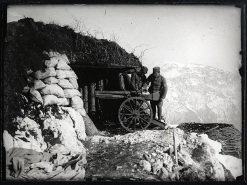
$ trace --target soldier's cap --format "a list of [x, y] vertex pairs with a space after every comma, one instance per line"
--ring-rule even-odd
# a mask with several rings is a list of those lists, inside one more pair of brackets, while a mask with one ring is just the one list
[[153, 71], [157, 71], [160, 72], [160, 67], [155, 67], [154, 66]]

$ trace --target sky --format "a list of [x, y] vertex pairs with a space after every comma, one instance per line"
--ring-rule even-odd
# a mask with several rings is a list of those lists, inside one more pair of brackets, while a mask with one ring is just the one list
[[7, 22], [17, 21], [22, 18], [26, 17], [30, 17], [37, 21], [41, 21], [45, 23], [55, 23], [62, 26], [67, 25], [84, 34], [89, 33], [97, 38], [103, 38], [115, 41], [128, 52], [132, 52], [141, 59], [142, 63], [150, 69], [162, 63], [202, 64], [211, 66], [222, 70], [237, 73], [241, 63], [241, 56], [239, 53], [241, 49], [241, 9], [233, 6], [213, 5], [13, 5], [8, 7]]

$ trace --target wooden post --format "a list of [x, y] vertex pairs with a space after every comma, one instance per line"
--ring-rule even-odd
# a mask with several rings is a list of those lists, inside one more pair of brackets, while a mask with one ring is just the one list
[[124, 78], [122, 74], [123, 73], [119, 73], [118, 77], [119, 79], [119, 89], [121, 90], [125, 90]]
[[91, 83], [90, 86], [90, 96], [89, 94], [90, 98], [90, 112], [95, 112], [96, 111], [95, 98], [95, 83]]
[[176, 165], [178, 165], [178, 161], [177, 150], [176, 142], [175, 129], [173, 129], [173, 135], [174, 147], [175, 159]]
[[103, 91], [104, 87], [104, 81], [105, 80], [101, 79], [97, 81], [96, 86], [96, 90], [101, 91]]
[[[104, 84], [103, 79], [99, 79], [101, 80], [98, 80], [96, 86], [97, 86], [96, 90], [101, 91], [103, 91], [104, 87]], [[101, 108], [102, 106], [99, 99], [97, 99], [96, 102], [96, 107], [97, 113], [100, 113], [102, 111]], [[96, 96], [96, 93], [95, 94]]]
[[85, 85], [83, 87], [83, 94], [84, 108], [87, 114], [88, 112], [88, 87], [89, 86]]
[[179, 169], [177, 169], [178, 165], [178, 156], [177, 152], [176, 139], [175, 129], [173, 129], [173, 134], [174, 148], [175, 157], [175, 161], [176, 165], [175, 163], [176, 168], [175, 171], [177, 180], [179, 180], [179, 174], [177, 170]]
[[108, 87], [108, 79], [106, 77], [103, 81], [104, 90], [106, 87]]

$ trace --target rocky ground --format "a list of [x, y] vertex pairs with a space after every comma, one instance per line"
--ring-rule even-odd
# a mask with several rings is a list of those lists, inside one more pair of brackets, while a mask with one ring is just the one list
[[[19, 118], [12, 123], [17, 127], [4, 132], [4, 145], [6, 149], [17, 148], [25, 148], [40, 152], [47, 152], [52, 153], [52, 148], [57, 148], [58, 154], [65, 155], [69, 153], [72, 155], [79, 153], [85, 160], [76, 161], [81, 168], [65, 168], [61, 173], [56, 176], [56, 180], [75, 180], [98, 181], [234, 181], [242, 175], [241, 144], [241, 134], [233, 125], [223, 124], [204, 124], [192, 123], [180, 124], [177, 128], [173, 127], [164, 130], [152, 124], [147, 130], [128, 133], [119, 125], [111, 122], [106, 122], [96, 126], [101, 131], [99, 135], [90, 136], [85, 138], [85, 140], [80, 139], [82, 129], [77, 124], [80, 117], [76, 119], [72, 108], [61, 108], [52, 106], [44, 112], [45, 120], [43, 123], [35, 122], [35, 117], [31, 119], [27, 117], [23, 119]], [[53, 168], [51, 172], [47, 173], [39, 167], [35, 168], [40, 174], [34, 173], [27, 165], [24, 175], [32, 174], [31, 176], [38, 180], [44, 180], [50, 177], [51, 174], [56, 173], [58, 168]], [[68, 159], [67, 163], [71, 163], [70, 159]], [[30, 180], [29, 176], [24, 180]]]
[[[227, 169], [229, 166], [222, 165], [220, 157], [225, 158], [219, 153], [226, 154], [232, 154], [223, 151], [228, 147], [223, 145], [221, 153], [221, 144], [210, 140], [204, 133], [205, 131], [209, 132], [209, 126], [212, 131], [215, 126], [203, 125], [199, 125], [200, 131], [192, 124], [184, 124], [179, 127], [182, 129], [175, 129], [176, 139], [178, 165], [176, 165], [176, 159], [174, 150], [173, 133], [173, 129], [163, 130], [154, 127], [149, 130], [132, 133], [127, 133], [117, 125], [107, 123], [104, 133], [107, 136], [98, 136], [90, 137], [84, 144], [87, 149], [87, 162], [85, 179], [88, 181], [220, 181], [218, 180], [230, 181], [234, 180], [241, 169], [231, 171]], [[228, 137], [235, 130], [231, 127], [220, 125], [221, 129], [225, 129], [225, 135], [229, 130]], [[240, 143], [236, 142], [231, 145], [238, 149], [238, 155], [240, 152]], [[237, 134], [233, 136], [241, 140], [241, 135]], [[193, 134], [192, 131], [196, 131], [200, 134]], [[227, 139], [232, 140], [232, 138]]]

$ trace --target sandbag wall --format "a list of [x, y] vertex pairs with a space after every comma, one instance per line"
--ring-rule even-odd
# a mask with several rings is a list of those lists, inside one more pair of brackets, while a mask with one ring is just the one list
[[40, 103], [44, 106], [51, 105], [70, 106], [78, 112], [83, 116], [85, 116], [85, 110], [83, 104], [82, 95], [78, 89], [78, 85], [77, 81], [78, 77], [68, 64], [70, 63], [66, 55], [62, 55], [56, 52], [48, 52], [50, 59], [45, 61], [45, 65], [46, 67], [44, 71], [40, 70], [29, 74], [28, 81], [32, 83], [33, 81], [33, 87], [30, 88], [31, 99], [36, 102]]

